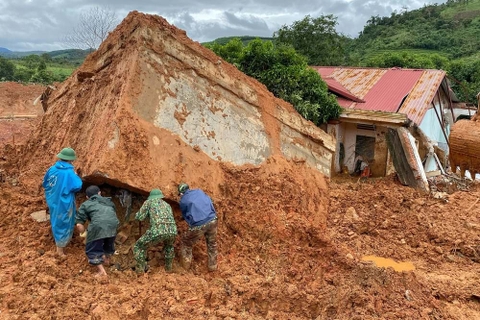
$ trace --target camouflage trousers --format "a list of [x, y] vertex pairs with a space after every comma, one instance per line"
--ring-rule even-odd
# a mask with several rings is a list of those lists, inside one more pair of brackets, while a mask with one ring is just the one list
[[211, 271], [215, 271], [217, 268], [217, 243], [216, 239], [217, 233], [217, 227], [218, 223], [216, 218], [204, 225], [196, 227], [189, 228], [187, 232], [184, 235], [182, 241], [181, 254], [183, 267], [187, 270], [190, 268], [192, 260], [192, 253], [193, 245], [200, 239], [204, 236], [206, 241], [208, 258], [208, 269]]
[[173, 266], [174, 252], [174, 245], [176, 234], [161, 234], [157, 235], [151, 232], [151, 230], [147, 230], [144, 235], [143, 235], [138, 239], [133, 248], [133, 254], [136, 261], [136, 265], [135, 270], [139, 273], [145, 272], [147, 266], [146, 259], [147, 251], [148, 247], [155, 245], [163, 241], [164, 248], [163, 250], [165, 254], [165, 271], [171, 271]]

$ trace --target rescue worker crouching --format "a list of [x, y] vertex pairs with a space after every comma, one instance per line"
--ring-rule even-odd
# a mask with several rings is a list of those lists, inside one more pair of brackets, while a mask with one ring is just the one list
[[149, 217], [150, 223], [150, 227], [137, 241], [134, 246], [133, 252], [136, 263], [135, 271], [142, 274], [148, 270], [146, 259], [147, 251], [148, 247], [163, 242], [165, 257], [165, 270], [172, 273], [174, 254], [174, 244], [177, 233], [177, 229], [171, 206], [163, 200], [164, 196], [160, 189], [152, 189], [149, 196], [135, 216], [136, 220], [142, 221]]
[[195, 243], [204, 236], [206, 241], [208, 257], [208, 267], [209, 271], [215, 271], [217, 268], [217, 243], [216, 239], [217, 233], [217, 215], [211, 199], [205, 192], [200, 189], [190, 189], [187, 183], [180, 183], [178, 186], [178, 191], [181, 198], [179, 203], [183, 218], [187, 223], [189, 228], [182, 238], [181, 255], [181, 259], [184, 269], [189, 270], [192, 262], [192, 250]]

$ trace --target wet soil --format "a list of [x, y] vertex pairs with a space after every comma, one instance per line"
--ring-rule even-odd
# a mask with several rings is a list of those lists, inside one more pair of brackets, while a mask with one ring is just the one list
[[[67, 260], [56, 259], [49, 222], [37, 222], [30, 217], [30, 213], [47, 208], [40, 186], [42, 175], [19, 171], [11, 160], [22, 141], [16, 140], [15, 145], [8, 139], [0, 144], [2, 178], [0, 187], [0, 319], [322, 319], [480, 319], [480, 293], [478, 289], [480, 278], [480, 188], [473, 184], [463, 191], [456, 191], [438, 199], [401, 185], [391, 177], [358, 183], [356, 179], [340, 176], [328, 182], [302, 164], [292, 164], [280, 158], [272, 158], [263, 166], [234, 167], [224, 164], [222, 169], [228, 182], [219, 186], [220, 192], [214, 199], [219, 215], [219, 270], [213, 273], [207, 272], [205, 243], [198, 243], [194, 250], [194, 261], [191, 271], [182, 270], [175, 258], [174, 274], [164, 272], [161, 246], [149, 249], [150, 272], [138, 277], [131, 269], [131, 246], [141, 231], [137, 222], [126, 226], [129, 237], [125, 243], [117, 246], [118, 254], [113, 257], [115, 265], [107, 269], [108, 279], [96, 279], [85, 258], [83, 238], [76, 234], [66, 251]], [[367, 255], [413, 264], [415, 270], [400, 272], [362, 260]], [[20, 100], [33, 101], [38, 93], [14, 87]], [[120, 218], [125, 214], [115, 195], [117, 188], [105, 186], [103, 192], [114, 197]], [[23, 127], [19, 121], [11, 121], [22, 137], [28, 137], [34, 124]], [[186, 227], [179, 214], [175, 198], [171, 202], [181, 235]], [[142, 194], [134, 197], [134, 209], [143, 202]], [[8, 90], [2, 83], [0, 97], [5, 96]], [[32, 109], [21, 112], [36, 112], [39, 107], [28, 104]], [[84, 194], [77, 195], [78, 205], [84, 200]], [[179, 242], [178, 238], [175, 246], [178, 252]]]

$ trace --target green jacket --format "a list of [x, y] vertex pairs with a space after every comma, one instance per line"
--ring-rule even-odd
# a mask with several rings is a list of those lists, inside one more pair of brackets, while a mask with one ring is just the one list
[[82, 204], [79, 209], [76, 216], [76, 223], [84, 224], [87, 221], [89, 221], [86, 241], [88, 243], [95, 240], [106, 238], [115, 237], [119, 223], [116, 213], [115, 205], [110, 198], [99, 196], [101, 195], [94, 195]]
[[136, 214], [135, 219], [142, 221], [149, 217], [150, 221], [150, 232], [154, 235], [162, 235], [166, 234], [175, 235], [177, 234], [177, 229], [172, 210], [171, 206], [160, 198], [155, 198], [157, 199], [146, 200], [140, 209]]

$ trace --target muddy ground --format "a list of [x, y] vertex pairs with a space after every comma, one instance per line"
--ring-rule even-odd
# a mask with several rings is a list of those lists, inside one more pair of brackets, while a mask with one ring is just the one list
[[[229, 183], [223, 187], [222, 196], [214, 199], [219, 213], [219, 270], [213, 274], [207, 271], [205, 246], [202, 242], [195, 247], [193, 269], [187, 272], [179, 266], [177, 256], [173, 274], [164, 273], [160, 247], [151, 249], [149, 254], [151, 270], [143, 276], [137, 276], [131, 269], [131, 245], [138, 236], [139, 225], [134, 223], [129, 226], [130, 238], [117, 248], [119, 254], [114, 257], [115, 265], [108, 269], [108, 281], [98, 281], [93, 276], [95, 270], [88, 266], [84, 252], [83, 239], [76, 234], [67, 249], [68, 259], [64, 261], [57, 260], [54, 254], [54, 243], [48, 222], [37, 222], [30, 217], [30, 213], [47, 208], [40, 185], [42, 176], [32, 176], [15, 168], [15, 160], [27, 136], [38, 122], [37, 118], [13, 118], [8, 121], [0, 121], [0, 173], [0, 284], [0, 319], [357, 319], [480, 319], [479, 263], [480, 259], [480, 188], [474, 184], [440, 197], [420, 194], [408, 187], [402, 186], [392, 177], [358, 183], [357, 179], [343, 176], [333, 178], [328, 184], [327, 202], [309, 197], [308, 188], [323, 188], [324, 182], [311, 177], [311, 172], [300, 163], [286, 170], [282, 159], [269, 159], [268, 166], [235, 168], [224, 165]], [[0, 103], [14, 92], [19, 101], [33, 101], [43, 89], [0, 83]], [[389, 268], [382, 268], [361, 259], [371, 255], [413, 264], [415, 270], [402, 272]], [[21, 113], [42, 115], [41, 106], [25, 103]], [[171, 201], [181, 234], [185, 228], [175, 201]], [[17, 130], [19, 139], [2, 138], [13, 130]], [[115, 198], [116, 189], [104, 186], [103, 191]], [[17, 105], [9, 100], [0, 109], [8, 114], [8, 106]], [[304, 188], [304, 196], [291, 197], [298, 188]], [[327, 221], [316, 212], [328, 208]], [[138, 207], [144, 199], [138, 195], [133, 204]], [[84, 200], [84, 194], [78, 194], [78, 205]], [[38, 185], [38, 190], [32, 191], [31, 185]]]

